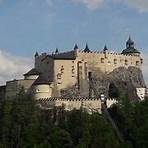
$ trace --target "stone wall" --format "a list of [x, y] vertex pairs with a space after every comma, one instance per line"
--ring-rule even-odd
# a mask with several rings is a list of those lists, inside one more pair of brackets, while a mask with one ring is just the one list
[[20, 89], [23, 87], [25, 91], [25, 92], [29, 91], [31, 87], [35, 80], [12, 80], [14, 81], [10, 81], [6, 82], [6, 98], [11, 98], [15, 97], [18, 92], [19, 94]]
[[129, 66], [133, 66], [139, 68], [141, 68], [142, 62], [142, 60], [140, 56], [130, 55], [125, 55], [116, 53], [104, 52], [98, 52], [100, 53], [94, 52], [90, 52], [88, 53], [81, 51], [78, 50], [77, 53], [77, 58], [83, 61], [84, 59], [86, 63], [87, 61], [88, 67], [90, 67], [91, 68], [92, 66], [98, 68], [100, 68], [101, 71], [105, 73], [108, 73], [119, 67], [124, 67], [128, 68]]
[[[55, 98], [42, 98], [37, 101], [37, 103], [41, 105], [43, 109], [44, 108], [50, 108], [48, 109], [55, 107], [53, 106], [59, 107], [63, 106], [65, 109], [66, 110], [70, 111], [74, 109], [79, 109], [81, 108], [85, 110], [90, 113], [93, 112], [101, 112], [101, 100], [96, 98], [62, 98], [59, 97]], [[114, 104], [118, 102], [114, 99], [107, 99], [106, 103], [107, 105], [107, 107], [109, 107]]]

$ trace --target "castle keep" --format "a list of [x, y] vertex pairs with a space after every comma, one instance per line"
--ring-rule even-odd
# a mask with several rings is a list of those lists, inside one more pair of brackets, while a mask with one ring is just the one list
[[[79, 108], [81, 103], [82, 103], [81, 98], [83, 98], [83, 103], [90, 102], [86, 105], [94, 104], [93, 107], [96, 105], [96, 100], [99, 98], [93, 98], [95, 97], [91, 89], [89, 80], [89, 76], [97, 75], [98, 78], [101, 79], [98, 87], [103, 84], [107, 90], [110, 84], [104, 85], [106, 82], [102, 83], [103, 79], [103, 75], [109, 75], [118, 69], [123, 69], [123, 68], [127, 70], [131, 68], [135, 68], [137, 70], [141, 70], [142, 62], [143, 64], [143, 59], [141, 58], [139, 50], [136, 49], [134, 45], [134, 40], [133, 42], [130, 37], [126, 43], [126, 48], [120, 53], [111, 53], [106, 46], [100, 51], [95, 52], [90, 49], [87, 44], [84, 50], [80, 50], [76, 44], [73, 50], [65, 52], [60, 53], [57, 48], [53, 54], [42, 53], [40, 56], [36, 51], [35, 57], [35, 61], [34, 68], [25, 74], [24, 75], [24, 79], [20, 80], [15, 80], [7, 82], [5, 92], [6, 97], [11, 97], [16, 95], [19, 90], [20, 86], [23, 86], [26, 92], [32, 92], [36, 100], [50, 100], [47, 102], [51, 105], [54, 104], [66, 104], [71, 106], [68, 108]], [[141, 100], [144, 98], [145, 88], [144, 82], [138, 82], [139, 76], [135, 79], [137, 79], [134, 84], [137, 90], [137, 94]], [[116, 101], [109, 99], [108, 103], [110, 107], [110, 105]], [[102, 90], [98, 94], [105, 93], [108, 98], [108, 93]], [[93, 97], [92, 101], [88, 100]], [[63, 99], [57, 99], [61, 97]], [[79, 100], [78, 102], [74, 99]]]

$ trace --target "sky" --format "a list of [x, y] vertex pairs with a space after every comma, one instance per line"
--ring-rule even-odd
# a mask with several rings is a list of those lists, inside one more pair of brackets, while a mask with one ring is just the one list
[[147, 28], [148, 24], [148, 0], [0, 0], [0, 71], [0, 84], [3, 84], [6, 80], [10, 80], [18, 78], [33, 66], [33, 57], [36, 50], [40, 53], [45, 52], [51, 53], [57, 48], [61, 51], [65, 51], [73, 49], [74, 44], [77, 43], [80, 49], [84, 49], [86, 42], [88, 43], [90, 49], [97, 51], [101, 50], [104, 46], [106, 44], [111, 51], [120, 52], [125, 48], [125, 43], [129, 35], [135, 41], [136, 47], [142, 54], [144, 61], [143, 72], [148, 85], [148, 30]]

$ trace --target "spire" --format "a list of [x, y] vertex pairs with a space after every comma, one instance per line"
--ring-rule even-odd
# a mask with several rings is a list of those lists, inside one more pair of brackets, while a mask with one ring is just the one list
[[134, 47], [135, 45], [133, 44], [135, 44], [133, 40], [132, 40], [130, 36], [129, 37], [126, 43], [126, 50], [125, 48], [122, 52], [122, 54], [128, 55], [126, 54], [134, 55], [138, 55], [141, 53]]
[[60, 53], [59, 52], [58, 48], [56, 48], [55, 53], [56, 54]]
[[38, 52], [36, 52], [34, 56], [37, 57], [39, 56]]
[[130, 35], [129, 34], [129, 38], [126, 43], [126, 48], [134, 48], [134, 41], [132, 40]]
[[76, 44], [75, 43], [74, 50], [77, 50], [78, 49], [78, 45]]
[[87, 43], [86, 44], [86, 48], [85, 46], [84, 52], [90, 52], [90, 50]]
[[106, 47], [106, 43], [103, 50], [104, 52], [108, 50], [107, 45]]

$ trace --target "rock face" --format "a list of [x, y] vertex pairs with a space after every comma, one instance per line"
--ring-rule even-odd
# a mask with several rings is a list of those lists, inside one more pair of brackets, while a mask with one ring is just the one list
[[138, 99], [138, 97], [136, 93], [136, 88], [139, 87], [145, 87], [145, 83], [143, 77], [142, 71], [139, 69], [135, 67], [131, 67], [127, 68], [123, 67], [120, 67], [116, 69], [115, 70], [108, 74], [104, 74], [99, 71], [97, 72], [96, 70], [92, 76], [92, 80], [96, 87], [97, 91], [99, 94], [103, 93], [107, 96], [109, 97], [109, 89], [111, 84], [114, 84], [117, 89], [118, 89], [119, 93], [119, 95], [126, 94], [131, 99]]
[[[70, 97], [70, 96], [74, 97], [81, 96], [88, 96], [91, 94], [93, 97], [94, 93], [93, 95], [94, 88], [98, 95], [99, 95], [103, 93], [104, 94], [108, 97], [110, 97], [113, 95], [109, 96], [111, 93], [113, 91], [114, 94], [112, 95], [119, 94], [119, 96], [124, 94], [125, 95], [129, 95], [127, 96], [131, 99], [139, 99], [136, 93], [136, 88], [139, 87], [145, 87], [145, 84], [142, 72], [139, 68], [133, 67], [126, 68], [124, 67], [119, 67], [110, 73], [106, 74], [103, 73], [99, 70], [101, 69], [94, 68], [96, 69], [91, 69], [91, 82], [88, 80], [81, 80], [82, 83], [81, 84], [83, 89], [79, 91], [78, 92], [77, 85], [76, 85], [71, 88], [67, 88], [67, 89], [62, 91], [61, 95], [65, 97], [66, 96]], [[115, 86], [115, 88], [112, 87]], [[113, 90], [110, 90], [112, 88]], [[92, 93], [89, 92], [93, 91], [92, 92]], [[91, 83], [92, 85], [89, 84]], [[117, 92], [118, 90], [118, 94]]]

